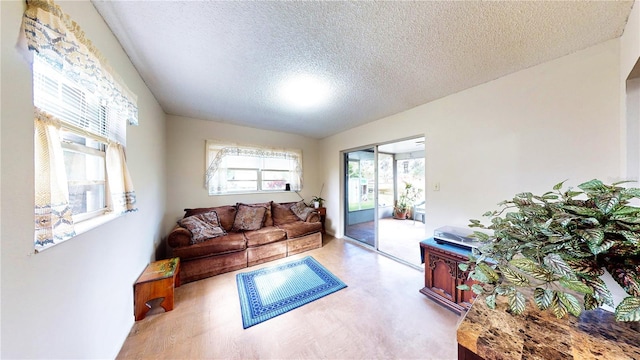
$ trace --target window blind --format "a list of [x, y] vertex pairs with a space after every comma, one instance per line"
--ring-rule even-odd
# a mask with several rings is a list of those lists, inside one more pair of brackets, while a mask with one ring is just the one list
[[83, 132], [105, 143], [111, 141], [126, 145], [126, 120], [123, 112], [101, 98], [100, 94], [93, 89], [73, 80], [59, 68], [53, 65], [40, 55], [34, 53], [33, 71], [34, 105], [44, 111], [56, 117], [69, 126], [73, 130]]

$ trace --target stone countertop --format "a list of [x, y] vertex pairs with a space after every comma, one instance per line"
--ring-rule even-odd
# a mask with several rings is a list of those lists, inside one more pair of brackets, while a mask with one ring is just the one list
[[616, 322], [613, 313], [600, 309], [583, 312], [579, 318], [569, 317], [558, 319], [549, 311], [540, 312], [528, 298], [527, 309], [522, 316], [513, 316], [507, 312], [506, 298], [502, 297], [495, 310], [489, 309], [481, 295], [458, 324], [457, 335], [458, 344], [468, 349], [484, 359], [525, 359], [529, 360], [540, 359], [629, 359], [640, 360], [640, 323], [632, 323]]

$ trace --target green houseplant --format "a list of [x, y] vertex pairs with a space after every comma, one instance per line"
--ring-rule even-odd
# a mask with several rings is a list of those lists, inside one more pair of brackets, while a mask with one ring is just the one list
[[482, 244], [467, 264], [461, 264], [461, 269], [465, 271], [473, 264], [470, 278], [478, 282], [470, 287], [461, 284], [460, 289], [473, 291], [477, 294], [484, 294], [488, 306], [495, 309], [497, 296], [507, 297], [510, 310], [514, 314], [521, 314], [526, 307], [527, 299], [523, 292], [532, 294], [533, 302], [540, 310], [549, 310], [560, 319], [570, 313], [577, 317], [583, 309], [592, 310], [604, 304], [614, 306], [611, 294], [601, 277], [605, 268], [628, 294], [615, 309], [615, 318], [619, 321], [640, 321], [640, 208], [631, 206], [629, 202], [640, 199], [640, 189], [619, 187], [623, 182], [607, 185], [596, 179], [578, 185], [577, 189], [562, 190], [564, 182], [554, 185], [553, 190], [539, 196], [528, 193], [517, 194], [513, 199], [499, 203], [501, 210], [486, 212], [484, 216], [489, 217], [491, 224], [486, 226], [477, 220], [471, 220], [470, 226], [493, 230], [492, 236], [479, 230], [473, 234]]
[[322, 207], [325, 199], [324, 199], [319, 196], [316, 196], [312, 197], [312, 203], [316, 209]]
[[421, 189], [418, 189], [411, 184], [412, 183], [405, 182], [405, 186], [403, 191], [396, 202], [394, 209], [394, 218], [399, 219], [406, 219], [408, 211], [412, 207], [414, 203], [421, 193]]

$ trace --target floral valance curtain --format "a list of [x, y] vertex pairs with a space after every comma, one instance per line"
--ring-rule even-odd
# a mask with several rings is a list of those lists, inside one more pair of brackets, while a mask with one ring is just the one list
[[268, 148], [256, 146], [218, 143], [213, 141], [207, 141], [207, 152], [209, 161], [205, 176], [205, 187], [210, 188], [211, 183], [217, 181], [218, 176], [215, 176], [224, 160], [227, 156], [243, 156], [264, 159], [269, 158], [290, 160], [290, 165], [289, 169], [293, 174], [290, 185], [292, 191], [301, 191], [303, 183], [302, 160], [302, 151], [297, 149]]
[[35, 216], [35, 252], [41, 251], [51, 246], [75, 236], [74, 224], [72, 218], [72, 211], [70, 207], [67, 183], [67, 177], [65, 172], [63, 152], [60, 141], [60, 122], [56, 119], [36, 108], [35, 113]]
[[131, 124], [138, 124], [138, 117], [137, 98], [110, 67], [100, 53], [86, 37], [82, 29], [51, 0], [27, 0], [27, 8], [23, 17], [23, 27], [29, 49], [35, 51], [54, 66], [62, 70], [66, 76], [75, 80], [92, 92], [99, 93], [102, 98], [108, 101], [110, 106], [118, 109]]

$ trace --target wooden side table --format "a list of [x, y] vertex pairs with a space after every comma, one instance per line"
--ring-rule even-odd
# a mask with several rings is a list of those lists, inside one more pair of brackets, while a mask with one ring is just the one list
[[175, 258], [157, 261], [150, 263], [134, 284], [134, 312], [136, 321], [144, 319], [150, 307], [147, 303], [151, 300], [159, 298], [164, 298], [160, 305], [167, 311], [173, 310], [174, 304], [174, 288], [180, 286], [178, 274], [179, 274], [179, 258]]
[[326, 212], [326, 208], [324, 207], [318, 207], [317, 210], [319, 214], [320, 218], [320, 222], [322, 223], [322, 234], [325, 234], [325, 228]]

